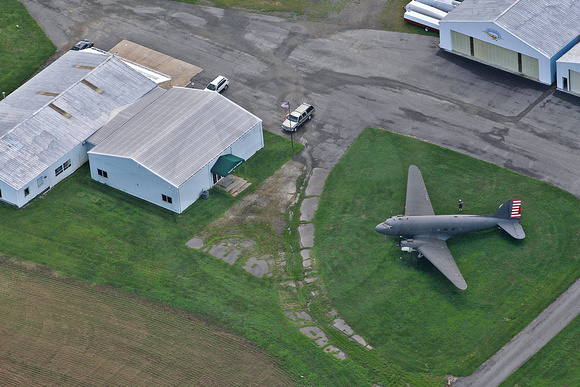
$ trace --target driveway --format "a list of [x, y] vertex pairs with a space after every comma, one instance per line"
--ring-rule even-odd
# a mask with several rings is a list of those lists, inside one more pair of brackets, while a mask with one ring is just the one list
[[57, 46], [59, 56], [80, 38], [91, 38], [97, 47], [107, 50], [126, 39], [203, 68], [203, 72], [193, 79], [196, 85], [203, 85], [220, 74], [231, 78], [231, 86], [224, 95], [263, 119], [265, 129], [282, 135], [280, 124], [284, 111], [278, 106], [287, 99], [293, 107], [306, 100], [316, 106], [317, 116], [295, 135], [294, 139], [309, 144], [298, 160], [309, 166], [331, 169], [365, 126], [374, 126], [417, 137], [497, 164], [547, 182], [580, 196], [580, 181], [577, 168], [580, 163], [580, 131], [576, 128], [580, 118], [580, 98], [570, 96], [534, 82], [440, 51], [437, 38], [373, 30], [355, 29], [338, 25], [301, 21], [161, 0], [27, 0], [25, 5]]

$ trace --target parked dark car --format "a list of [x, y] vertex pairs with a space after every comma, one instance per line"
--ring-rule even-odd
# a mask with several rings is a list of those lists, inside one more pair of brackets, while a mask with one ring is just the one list
[[71, 50], [77, 51], [82, 50], [93, 47], [94, 45], [92, 41], [87, 39], [84, 39], [80, 41], [71, 48]]

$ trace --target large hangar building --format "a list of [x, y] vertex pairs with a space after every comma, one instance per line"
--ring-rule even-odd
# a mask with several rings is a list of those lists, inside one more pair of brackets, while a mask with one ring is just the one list
[[157, 87], [156, 82], [143, 75], [113, 55], [91, 50], [70, 51], [12, 93], [0, 102], [0, 200], [21, 207], [68, 176], [88, 160], [86, 139], [102, 127], [107, 121], [112, 111], [133, 103]]
[[113, 119], [87, 141], [91, 147], [88, 154], [92, 178], [103, 183], [180, 214], [201, 196], [202, 192], [209, 189], [264, 146], [262, 120], [216, 92], [188, 88], [174, 87], [168, 90], [158, 88]]
[[96, 49], [68, 52], [0, 102], [0, 200], [20, 208], [70, 175], [88, 160], [92, 177], [98, 181], [178, 213], [182, 212], [208, 190], [264, 146], [262, 120], [216, 92], [180, 87], [165, 89], [157, 85], [170, 80], [168, 76]]
[[445, 50], [465, 56], [505, 70], [520, 74], [545, 84], [553, 84], [556, 80], [556, 61], [577, 43], [580, 32], [580, 7], [577, 0], [465, 0], [439, 22], [440, 38], [440, 47]]

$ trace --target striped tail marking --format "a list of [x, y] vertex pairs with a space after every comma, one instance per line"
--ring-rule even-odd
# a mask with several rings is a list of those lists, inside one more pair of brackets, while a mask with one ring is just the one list
[[521, 218], [521, 200], [513, 200], [511, 212], [511, 218]]

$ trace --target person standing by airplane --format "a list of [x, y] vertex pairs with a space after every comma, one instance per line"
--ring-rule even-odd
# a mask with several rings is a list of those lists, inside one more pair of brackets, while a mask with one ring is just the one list
[[459, 211], [460, 213], [462, 212], [463, 202], [461, 199], [459, 199], [458, 204]]

